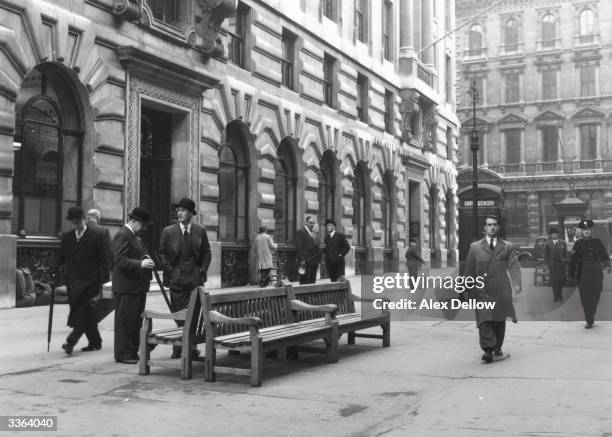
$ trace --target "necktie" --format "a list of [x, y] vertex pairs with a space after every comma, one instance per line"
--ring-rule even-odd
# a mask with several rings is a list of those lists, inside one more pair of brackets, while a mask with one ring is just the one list
[[495, 246], [494, 245], [494, 239], [491, 238], [490, 240], [490, 244], [489, 245], [491, 250], [493, 251]]
[[184, 237], [188, 237], [189, 235], [187, 228], [185, 228], [184, 231]]

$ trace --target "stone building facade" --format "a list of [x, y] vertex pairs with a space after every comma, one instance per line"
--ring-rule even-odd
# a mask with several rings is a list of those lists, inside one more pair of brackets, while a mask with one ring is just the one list
[[155, 223], [144, 234], [154, 257], [161, 228], [175, 220], [175, 204], [185, 195], [197, 200], [197, 221], [206, 226], [213, 253], [207, 284], [210, 288], [245, 284], [255, 275], [249, 249], [259, 226], [267, 225], [280, 245], [279, 254], [290, 277], [296, 277], [294, 234], [310, 214], [321, 222], [332, 216], [351, 241], [347, 273], [362, 273], [373, 261], [377, 271], [397, 269], [409, 236], [418, 239], [424, 258], [442, 265], [456, 261], [457, 229], [456, 141], [458, 134], [453, 77], [455, 41], [451, 38], [421, 51], [453, 25], [453, 2], [440, 0], [311, 1], [159, 0], [0, 0], [0, 283], [0, 307], [15, 306], [15, 267], [29, 267], [37, 280], [62, 282], [54, 261], [60, 232], [67, 230], [66, 210], [73, 205], [102, 210], [102, 224], [116, 232], [133, 206], [143, 205], [152, 211]]
[[[459, 186], [462, 220], [469, 215], [463, 206], [471, 200], [471, 166], [470, 137], [473, 126], [472, 103], [466, 91], [474, 83], [480, 95], [477, 105], [476, 122], [481, 145], [479, 153], [480, 181], [485, 185], [481, 189], [485, 207], [501, 207], [507, 238], [520, 244], [532, 244], [537, 236], [546, 234], [558, 219], [556, 203], [574, 195], [585, 204], [585, 215], [597, 220], [606, 220], [612, 217], [612, 155], [611, 148], [612, 98], [612, 81], [608, 80], [608, 73], [612, 67], [612, 11], [604, 1], [560, 0], [509, 0], [470, 21], [457, 36], [458, 112], [462, 125], [459, 152]], [[466, 21], [496, 2], [487, 0], [457, 0], [457, 23]]]

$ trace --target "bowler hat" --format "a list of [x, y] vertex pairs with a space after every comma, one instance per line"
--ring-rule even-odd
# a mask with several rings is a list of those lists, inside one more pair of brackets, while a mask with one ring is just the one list
[[83, 209], [82, 208], [78, 206], [74, 206], [74, 207], [69, 208], [66, 218], [69, 221], [79, 220], [80, 219], [85, 218], [85, 214]]
[[336, 226], [336, 222], [332, 219], [328, 219], [325, 221], [325, 225], [330, 224], [334, 224], [332, 225]]
[[195, 203], [194, 201], [188, 198], [182, 198], [179, 202], [178, 207], [181, 207], [186, 209], [190, 211], [194, 214], [196, 214]]
[[582, 221], [581, 221], [578, 226], [582, 229], [590, 229], [594, 226], [594, 222], [590, 219], [586, 219]]
[[136, 206], [128, 216], [131, 219], [137, 220], [147, 224], [151, 222], [151, 215], [149, 211], [144, 207]]
[[557, 228], [552, 228], [549, 230], [549, 234], [551, 234], [558, 233], [558, 232]]

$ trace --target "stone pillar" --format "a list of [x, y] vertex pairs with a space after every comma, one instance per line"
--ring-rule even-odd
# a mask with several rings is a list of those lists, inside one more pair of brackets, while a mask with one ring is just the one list
[[399, 70], [401, 74], [411, 74], [411, 59], [415, 57], [414, 38], [413, 31], [414, 33], [414, 0], [402, 0], [400, 3], [400, 13], [399, 26], [400, 30], [399, 55]]
[[[429, 46], [433, 41], [433, 0], [426, 0], [422, 2], [422, 48]], [[427, 65], [434, 65], [433, 52], [433, 46], [422, 52], [422, 61]]]
[[530, 245], [540, 234], [540, 215], [539, 194], [533, 192], [528, 194], [527, 207], [528, 233]]

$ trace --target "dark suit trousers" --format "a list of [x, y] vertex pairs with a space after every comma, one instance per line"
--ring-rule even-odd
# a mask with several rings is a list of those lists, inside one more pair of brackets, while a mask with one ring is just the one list
[[138, 358], [139, 340], [140, 330], [142, 323], [141, 315], [145, 308], [146, 302], [146, 294], [115, 293], [114, 297], [115, 305], [115, 314], [114, 327], [115, 331], [114, 348], [114, 352], [115, 360], [130, 359]]
[[316, 281], [317, 272], [318, 268], [318, 263], [314, 263], [310, 264], [307, 263], [305, 267], [307, 272], [303, 275], [299, 275], [299, 283], [302, 284], [314, 284]]
[[480, 345], [483, 351], [492, 350], [501, 350], [504, 341], [506, 325], [506, 321], [485, 321], [480, 323], [479, 328], [479, 335]]
[[332, 262], [326, 261], [326, 265], [329, 276], [332, 282], [336, 282], [340, 277], [345, 275], [345, 263], [343, 258], [336, 262]]
[[74, 319], [74, 326], [72, 331], [68, 336], [66, 341], [70, 346], [74, 346], [79, 340], [82, 335], [85, 334], [90, 345], [98, 347], [101, 347], [102, 341], [98, 328], [93, 309], [93, 304], [89, 301], [84, 301], [78, 308], [74, 310], [77, 315]]
[[[193, 288], [186, 289], [172, 288], [170, 290], [170, 298], [173, 309], [174, 312], [179, 311], [188, 307], [189, 302], [191, 293]], [[184, 321], [177, 321], [178, 326], [184, 326]]]
[[553, 296], [555, 299], [562, 298], [563, 289], [563, 285], [565, 280], [565, 266], [562, 262], [558, 261], [554, 261], [550, 263], [550, 280], [553, 291]]

